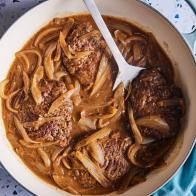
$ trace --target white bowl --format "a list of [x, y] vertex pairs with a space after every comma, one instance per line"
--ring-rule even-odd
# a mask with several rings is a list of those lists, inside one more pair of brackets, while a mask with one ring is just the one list
[[[147, 30], [152, 32], [172, 60], [173, 62], [176, 75], [176, 82], [182, 89], [186, 99], [186, 115], [181, 133], [178, 139], [178, 143], [168, 159], [168, 165], [161, 169], [155, 171], [148, 176], [146, 181], [135, 186], [129, 189], [124, 195], [133, 195], [137, 196], [150, 194], [162, 185], [168, 181], [171, 177], [184, 162], [191, 150], [194, 144], [196, 127], [196, 71], [195, 62], [190, 50], [184, 40], [171, 24], [157, 12], [143, 3], [132, 0], [114, 0], [110, 1], [102, 0], [95, 0], [102, 14], [117, 16], [124, 18]], [[14, 23], [5, 34], [0, 41], [0, 49], [1, 53], [0, 62], [1, 66], [0, 77], [0, 81], [4, 79], [14, 58], [15, 52], [21, 49], [21, 48], [31, 36], [54, 17], [63, 16], [87, 12], [82, 0], [50, 0], [32, 9]], [[16, 180], [33, 193], [40, 196], [50, 195], [54, 196], [65, 195], [69, 194], [44, 181], [35, 175], [22, 161], [15, 153], [6, 137], [6, 133], [2, 118], [0, 120], [0, 141], [1, 145], [0, 150], [0, 161], [7, 170]], [[0, 110], [2, 109], [0, 105]]]

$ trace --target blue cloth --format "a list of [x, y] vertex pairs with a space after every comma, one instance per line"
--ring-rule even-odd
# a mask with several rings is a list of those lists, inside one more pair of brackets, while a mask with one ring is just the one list
[[171, 180], [163, 187], [153, 194], [153, 196], [196, 196], [196, 146], [195, 146], [192, 151], [189, 157], [185, 163]]

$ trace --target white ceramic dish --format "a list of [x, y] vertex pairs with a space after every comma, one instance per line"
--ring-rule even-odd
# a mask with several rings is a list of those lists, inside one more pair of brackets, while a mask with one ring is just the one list
[[[168, 166], [162, 169], [155, 171], [148, 176], [146, 181], [129, 189], [124, 195], [131, 195], [140, 196], [150, 194], [166, 182], [176, 171], [183, 163], [193, 146], [195, 138], [196, 124], [195, 115], [196, 117], [196, 91], [195, 87], [196, 83], [196, 71], [195, 62], [190, 50], [184, 40], [176, 30], [167, 21], [154, 10], [142, 3], [132, 0], [114, 0], [110, 1], [100, 0], [95, 0], [102, 14], [122, 17], [133, 22], [143, 28], [153, 33], [161, 45], [169, 55], [175, 65], [176, 79], [177, 83], [181, 86], [186, 99], [187, 109], [184, 121], [182, 133], [174, 150], [168, 158]], [[5, 34], [0, 41], [0, 50], [2, 54], [0, 58], [1, 69], [0, 74], [0, 81], [4, 79], [14, 58], [14, 53], [19, 50], [32, 35], [50, 20], [55, 17], [87, 12], [82, 0], [50, 0], [34, 8], [19, 19]], [[47, 183], [38, 177], [28, 169], [25, 165], [15, 153], [7, 139], [3, 122], [1, 117], [0, 122], [0, 141], [1, 145], [0, 152], [0, 161], [7, 170], [16, 180], [33, 193], [40, 196], [45, 195], [59, 196], [69, 194]]]

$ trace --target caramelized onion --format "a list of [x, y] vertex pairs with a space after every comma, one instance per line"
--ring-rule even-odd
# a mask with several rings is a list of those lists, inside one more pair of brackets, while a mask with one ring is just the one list
[[27, 72], [29, 72], [30, 68], [30, 63], [27, 57], [24, 53], [20, 54], [22, 53], [19, 53], [15, 56], [22, 57], [23, 60], [25, 64], [23, 65], [25, 66], [24, 70]]
[[66, 40], [68, 34], [70, 31], [74, 24], [74, 18], [68, 18], [68, 19], [65, 24], [63, 29], [62, 32]]
[[128, 44], [132, 42], [133, 41], [140, 41], [145, 44], [147, 43], [144, 37], [137, 35], [133, 35], [131, 36], [126, 39], [124, 44]]
[[28, 135], [25, 129], [22, 124], [16, 116], [14, 116], [14, 122], [16, 127], [20, 134], [23, 138], [25, 142], [29, 143], [33, 143], [36, 144], [40, 143], [40, 142], [32, 140]]
[[82, 147], [83, 147], [99, 139], [101, 139], [109, 135], [111, 132], [112, 131], [111, 128], [107, 127], [106, 127], [104, 128], [103, 128], [99, 130], [91, 135], [85, 138], [78, 143], [77, 143], [75, 148], [78, 150], [79, 149]]
[[57, 72], [53, 75], [55, 75], [55, 79], [58, 81], [63, 77], [67, 75], [67, 73], [63, 71], [58, 71], [60, 72]]
[[60, 61], [61, 55], [61, 47], [59, 41], [57, 43], [56, 49], [56, 53], [54, 59], [55, 63], [56, 62]]
[[134, 43], [133, 48], [133, 57], [135, 61], [136, 61], [140, 60], [143, 56], [141, 47], [140, 46], [138, 43]]
[[38, 66], [34, 74], [32, 81], [31, 92], [34, 99], [36, 103], [36, 104], [40, 104], [42, 101], [42, 95], [40, 90], [38, 86], [38, 84], [43, 77], [44, 73], [44, 69], [43, 66]]
[[129, 80], [127, 92], [125, 97], [125, 101], [128, 99], [131, 93], [132, 87], [131, 82]]
[[110, 27], [113, 28], [117, 30], [119, 30], [125, 33], [130, 36], [133, 34], [131, 27], [120, 23], [118, 24], [112, 24], [108, 26], [112, 26]]
[[43, 39], [43, 40], [38, 44], [40, 49], [45, 49], [47, 44], [49, 44], [49, 42], [53, 42], [51, 41], [56, 42], [56, 40], [57, 40], [59, 36], [59, 32], [52, 34]]
[[64, 149], [60, 147], [56, 149], [55, 150], [52, 155], [51, 160], [54, 162], [59, 155], [60, 155], [63, 150]]
[[97, 92], [102, 86], [106, 80], [110, 69], [109, 66], [108, 62], [108, 58], [103, 54], [100, 62], [98, 71], [96, 77], [95, 83], [94, 84], [90, 95], [92, 96], [93, 95], [97, 93]]
[[[39, 50], [38, 50], [34, 48], [35, 49], [26, 49], [16, 53], [17, 56], [23, 56], [27, 54], [33, 54], [37, 56], [37, 63], [36, 67], [41, 66], [42, 62], [42, 56]], [[28, 61], [29, 66], [30, 64], [29, 59], [27, 57]], [[29, 67], [30, 69], [30, 66]]]
[[114, 35], [116, 39], [120, 41], [120, 42], [124, 44], [124, 42], [127, 37], [128, 36], [119, 30], [115, 30], [117, 31], [114, 31]]
[[133, 115], [133, 111], [130, 105], [128, 105], [128, 115], [130, 124], [135, 140], [137, 144], [141, 144], [143, 141], [142, 135], [141, 135], [140, 131], [137, 126]]
[[133, 145], [129, 147], [128, 153], [128, 157], [132, 164], [133, 164], [139, 167], [145, 167], [145, 168], [150, 167], [155, 164], [154, 163], [154, 162], [144, 166], [139, 163], [136, 159], [136, 155], [139, 149], [140, 149], [140, 145], [136, 144], [133, 144]]
[[25, 94], [25, 99], [29, 98], [28, 97], [28, 95], [30, 87], [30, 80], [26, 72], [23, 71], [23, 81], [24, 85], [23, 89]]
[[100, 32], [98, 30], [94, 30], [92, 31], [87, 33], [79, 37], [79, 39], [88, 39], [92, 37], [101, 36]]
[[8, 110], [14, 113], [18, 113], [18, 111], [12, 107], [12, 103], [13, 99], [21, 89], [19, 89], [13, 92], [7, 97], [6, 102], [6, 106]]
[[70, 101], [70, 99], [73, 95], [78, 93], [80, 90], [80, 85], [78, 81], [75, 81], [75, 88], [70, 90], [65, 93], [61, 95], [54, 101], [50, 107], [48, 112], [49, 114], [54, 112], [57, 109], [63, 104], [65, 100]]
[[62, 28], [63, 27], [52, 27], [45, 29], [40, 32], [36, 37], [34, 42], [34, 46], [38, 47], [38, 45], [40, 42], [42, 40], [48, 36], [50, 36], [50, 35], [55, 33], [56, 32], [60, 31]]
[[87, 128], [87, 130], [91, 129], [92, 130], [96, 130], [96, 119], [93, 120], [87, 117], [81, 117], [79, 121], [78, 120], [78, 124], [82, 129], [86, 130]]
[[64, 158], [63, 157], [62, 162], [65, 167], [65, 168], [70, 169], [71, 169], [71, 165], [69, 161], [67, 160], [69, 159]]
[[0, 83], [0, 97], [4, 99], [8, 99], [6, 98], [9, 96], [5, 95], [5, 89], [7, 85], [9, 82], [9, 81], [10, 80], [6, 79], [1, 82]]
[[42, 148], [38, 148], [37, 151], [42, 159], [44, 163], [44, 164], [46, 167], [50, 167], [51, 165], [51, 161], [48, 155]]
[[91, 161], [91, 160], [85, 152], [85, 154], [80, 152], [81, 151], [76, 151], [75, 155], [76, 157], [83, 165], [87, 170], [101, 185], [106, 188], [109, 187], [111, 187], [111, 182], [104, 176], [103, 172], [100, 167], [99, 167]]
[[52, 80], [54, 76], [54, 63], [52, 59], [52, 55], [54, 52], [56, 48], [56, 43], [51, 43], [53, 44], [50, 44], [46, 50], [44, 58], [44, 67], [46, 75], [48, 78], [48, 79]]
[[165, 131], [169, 131], [170, 128], [167, 122], [162, 118], [158, 116], [152, 115], [151, 116], [147, 116], [136, 120], [136, 124], [140, 126], [148, 127], [149, 128], [153, 128], [159, 130]]
[[58, 143], [58, 141], [51, 142], [37, 143], [31, 144], [33, 143], [29, 143], [24, 140], [19, 140], [20, 144], [28, 148], [32, 148], [33, 149], [37, 148], [48, 147], [54, 145]]
[[90, 155], [95, 161], [101, 165], [105, 164], [104, 163], [104, 152], [101, 146], [96, 142], [93, 142], [89, 144], [88, 147], [88, 151]]
[[119, 110], [114, 107], [110, 107], [108, 113], [109, 114], [99, 115], [98, 114], [97, 118], [102, 119], [107, 119], [112, 118], [117, 112]]
[[68, 59], [70, 59], [74, 58], [74, 57], [69, 50], [66, 42], [65, 41], [65, 37], [61, 31], [59, 37], [59, 42], [62, 49], [65, 55], [65, 57], [66, 55]]

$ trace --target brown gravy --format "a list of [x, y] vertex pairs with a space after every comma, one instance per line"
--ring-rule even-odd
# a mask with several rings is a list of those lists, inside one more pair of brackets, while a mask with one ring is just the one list
[[[117, 72], [116, 65], [102, 38], [90, 16], [85, 15], [72, 16], [70, 21], [66, 18], [60, 18], [54, 19], [33, 36], [16, 56], [8, 74], [4, 92], [6, 96], [3, 100], [3, 117], [7, 132], [7, 136], [16, 152], [29, 168], [46, 181], [72, 193], [83, 194], [103, 194], [117, 190], [125, 190], [130, 186], [144, 180], [147, 173], [161, 161], [168, 150], [168, 144], [174, 140], [180, 127], [180, 119], [183, 114], [183, 99], [180, 89], [174, 85], [172, 65], [170, 60], [161, 48], [151, 33], [145, 32], [129, 22], [116, 18], [105, 16], [105, 21], [126, 60], [130, 63], [139, 66], [146, 67], [148, 71], [140, 74], [137, 79], [133, 81], [129, 90], [119, 87], [116, 92], [112, 92], [113, 80]], [[97, 146], [85, 145], [78, 149], [75, 146], [86, 138], [89, 138], [99, 130], [105, 128], [111, 130], [105, 137], [95, 136], [99, 138], [93, 141]], [[138, 126], [140, 136], [154, 138], [152, 143], [136, 145], [138, 141], [132, 126], [134, 121]], [[59, 97], [76, 88], [78, 84], [80, 87], [79, 91], [75, 90], [69, 98], [63, 98], [63, 105], [53, 104]], [[94, 163], [93, 172], [100, 171], [100, 176], [96, 177], [86, 168], [85, 155]], [[25, 138], [20, 129], [21, 124], [23, 130], [34, 143], [22, 142]], [[131, 106], [135, 119], [130, 120], [128, 105]], [[105, 153], [103, 157], [94, 154], [101, 151]], [[135, 175], [130, 177], [130, 170], [136, 170]], [[60, 36], [64, 37], [66, 42], [60, 41], [59, 34], [61, 32]], [[72, 149], [67, 151], [68, 155], [64, 156], [67, 147]], [[157, 147], [161, 145], [164, 150], [160, 151]], [[133, 150], [137, 148], [137, 154], [133, 155]], [[38, 65], [40, 54], [42, 64]], [[32, 89], [34, 80], [36, 88]], [[31, 123], [39, 120], [38, 124]], [[38, 66], [42, 67], [38, 73]], [[57, 50], [61, 51], [59, 57]], [[74, 154], [78, 150], [78, 156]], [[149, 116], [154, 118], [149, 120]], [[102, 58], [105, 53], [105, 59]], [[38, 76], [34, 77], [37, 72]], [[15, 126], [18, 121], [19, 125]], [[101, 66], [103, 70], [99, 70]], [[46, 122], [42, 122], [44, 118]], [[47, 157], [45, 161], [43, 157]], [[95, 87], [96, 82], [98, 87]]]

